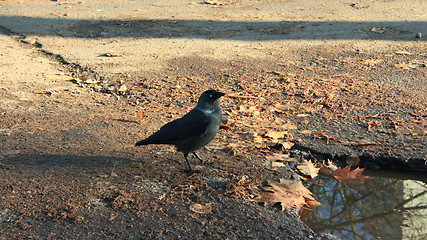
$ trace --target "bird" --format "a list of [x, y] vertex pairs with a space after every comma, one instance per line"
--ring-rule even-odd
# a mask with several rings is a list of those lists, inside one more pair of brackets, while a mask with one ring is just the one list
[[218, 132], [222, 119], [222, 110], [220, 106], [220, 98], [226, 94], [216, 90], [207, 90], [200, 95], [198, 102], [195, 108], [194, 108], [182, 117], [174, 120], [164, 125], [155, 133], [143, 140], [137, 142], [135, 146], [155, 144], [161, 144], [174, 145], [178, 151], [183, 153], [190, 172], [196, 172], [192, 168], [188, 158], [189, 153], [191, 153], [203, 164], [207, 164], [195, 151], [202, 148], [212, 141]]

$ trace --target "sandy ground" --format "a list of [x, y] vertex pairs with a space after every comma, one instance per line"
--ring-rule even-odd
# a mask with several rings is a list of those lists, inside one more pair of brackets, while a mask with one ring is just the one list
[[[260, 136], [269, 131], [287, 131], [289, 138], [301, 148], [321, 153], [324, 158], [333, 157], [344, 159], [350, 154], [357, 154], [365, 165], [372, 168], [405, 168], [424, 171], [427, 153], [426, 70], [427, 57], [425, 37], [415, 38], [416, 33], [427, 30], [427, 3], [423, 1], [268, 1], [41, 1], [0, 1], [0, 90], [1, 186], [0, 221], [2, 235], [11, 238], [123, 238], [294, 239], [310, 239], [320, 237], [300, 222], [292, 212], [281, 212], [222, 195], [229, 185], [243, 176], [249, 176], [253, 184], [280, 174], [265, 167], [263, 153], [254, 151], [253, 136]], [[198, 95], [209, 87], [225, 91], [231, 97], [223, 98], [224, 118], [231, 130], [221, 130], [218, 136], [201, 154], [215, 163], [210, 166], [196, 166], [204, 172], [198, 175], [188, 175], [181, 171], [185, 166], [181, 155], [169, 147], [134, 148], [133, 143], [158, 129], [162, 124], [181, 115], [193, 107]], [[212, 214], [203, 215], [192, 212], [189, 208], [192, 203], [212, 204]], [[142, 124], [137, 123], [136, 112], [143, 112]], [[224, 150], [231, 144], [239, 145], [231, 152]], [[284, 129], [290, 124], [296, 125], [295, 129]], [[317, 130], [327, 136], [322, 139]]]

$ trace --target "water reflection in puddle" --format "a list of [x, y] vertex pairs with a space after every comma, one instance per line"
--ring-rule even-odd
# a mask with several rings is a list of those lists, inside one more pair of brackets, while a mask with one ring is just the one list
[[[360, 240], [382, 239], [387, 240], [423, 240], [427, 239], [427, 173], [405, 175], [401, 173], [390, 173], [394, 178], [387, 177], [379, 172], [366, 172], [362, 175], [370, 175], [374, 178], [358, 182], [339, 182], [328, 177], [319, 177], [317, 181], [325, 187], [314, 185], [310, 189], [316, 198], [323, 206], [315, 208], [301, 217], [303, 221], [315, 231], [319, 233], [331, 233], [345, 240], [355, 239]], [[416, 180], [406, 179], [409, 177]]]

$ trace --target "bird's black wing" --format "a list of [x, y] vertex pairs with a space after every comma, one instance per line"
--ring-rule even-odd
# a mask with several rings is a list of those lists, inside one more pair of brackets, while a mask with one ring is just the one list
[[181, 118], [175, 120], [168, 123], [162, 127], [155, 133], [146, 139], [141, 141], [137, 143], [137, 145], [156, 144], [174, 144], [175, 142], [186, 138], [203, 135], [206, 131], [209, 124], [211, 120], [208, 116], [201, 111], [197, 109], [193, 109], [188, 113]]

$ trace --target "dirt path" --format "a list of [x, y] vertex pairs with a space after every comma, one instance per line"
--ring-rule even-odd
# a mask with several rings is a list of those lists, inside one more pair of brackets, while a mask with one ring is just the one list
[[[224, 195], [231, 185], [246, 175], [255, 186], [263, 179], [287, 175], [265, 167], [264, 152], [258, 152], [254, 141], [270, 131], [281, 131], [303, 148], [342, 158], [355, 153], [370, 167], [402, 167], [425, 171], [427, 120], [426, 65], [427, 59], [425, 37], [416, 40], [415, 34], [426, 28], [425, 1], [336, 1], [333, 6], [316, 1], [208, 1], [204, 4], [186, 1], [118, 1], [5, 1], [0, 3], [0, 100], [0, 174], [0, 224], [2, 235], [7, 238], [145, 238], [168, 239], [184, 238], [231, 239], [311, 239], [320, 237], [309, 229], [291, 212], [279, 212]], [[169, 147], [134, 148], [133, 143], [157, 129], [164, 123], [181, 115], [193, 106], [199, 93], [208, 88], [216, 88], [227, 92], [230, 97], [223, 99], [224, 117], [231, 130], [222, 130], [218, 136], [201, 154], [215, 163], [211, 166], [198, 166], [204, 173], [197, 175], [187, 175], [181, 171], [185, 166], [181, 155]], [[212, 207], [212, 212], [205, 215], [195, 213], [189, 209], [194, 202]], [[137, 123], [136, 112], [143, 112], [142, 124]]]

